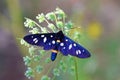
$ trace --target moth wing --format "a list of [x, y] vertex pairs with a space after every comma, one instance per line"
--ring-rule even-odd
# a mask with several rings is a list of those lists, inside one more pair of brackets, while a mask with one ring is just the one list
[[55, 46], [55, 44], [51, 44], [53, 43], [51, 42], [55, 40], [55, 33], [48, 33], [44, 34], [34, 34], [26, 35], [23, 39], [28, 43], [32, 45], [34, 45], [44, 47], [44, 50], [49, 50], [54, 48]]
[[90, 54], [88, 50], [83, 47], [79, 44], [75, 42], [69, 38], [65, 36], [64, 37], [63, 43], [62, 41], [59, 46], [59, 51], [64, 55], [68, 55], [69, 54], [73, 56], [75, 56], [81, 58], [85, 58], [90, 57]]

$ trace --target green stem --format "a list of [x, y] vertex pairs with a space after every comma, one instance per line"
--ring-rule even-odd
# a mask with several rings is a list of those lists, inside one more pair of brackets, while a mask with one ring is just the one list
[[62, 31], [64, 31], [65, 27], [65, 17], [63, 17], [63, 21], [64, 27], [63, 26]]
[[56, 14], [54, 12], [55, 19], [55, 23], [57, 23], [58, 22]]
[[75, 64], [75, 70], [76, 80], [78, 80], [78, 71], [77, 64], [77, 60], [76, 59], [78, 58], [74, 58]]
[[[45, 18], [46, 23], [49, 25], [50, 24], [48, 20]], [[47, 28], [51, 29], [54, 33], [56, 31], [54, 30], [49, 27]]]
[[46, 18], [45, 19], [45, 21], [48, 23], [46, 24], [50, 24]]
[[55, 25], [58, 30], [60, 28], [56, 25], [58, 21], [57, 18], [56, 14], [55, 13], [54, 11], [55, 21]]

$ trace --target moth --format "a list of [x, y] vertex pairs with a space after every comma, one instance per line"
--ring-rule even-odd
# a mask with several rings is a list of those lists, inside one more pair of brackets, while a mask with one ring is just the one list
[[44, 50], [51, 50], [52, 54], [51, 52], [51, 59], [53, 62], [56, 58], [59, 50], [63, 55], [68, 56], [66, 55], [70, 55], [75, 56], [79, 58], [87, 58], [91, 56], [89, 51], [83, 47], [79, 44], [72, 40], [66, 36], [64, 35], [62, 31], [60, 31], [56, 33], [50, 33], [38, 34], [34, 34], [26, 35], [23, 39], [28, 43], [32, 45], [34, 45], [38, 46], [43, 47]]

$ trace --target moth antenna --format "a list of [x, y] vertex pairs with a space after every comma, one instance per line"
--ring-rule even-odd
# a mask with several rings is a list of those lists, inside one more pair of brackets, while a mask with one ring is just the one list
[[72, 27], [74, 28], [69, 28], [71, 29], [80, 28], [82, 27]]

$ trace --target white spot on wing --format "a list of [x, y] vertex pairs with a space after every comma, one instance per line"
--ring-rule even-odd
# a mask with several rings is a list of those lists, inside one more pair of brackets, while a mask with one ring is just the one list
[[85, 50], [82, 50], [83, 53]]
[[55, 44], [55, 41], [53, 39], [52, 44]]
[[81, 52], [80, 50], [76, 50], [76, 53], [77, 55], [82, 53]]
[[72, 47], [72, 44], [69, 45], [69, 51]]
[[34, 38], [33, 41], [37, 40], [37, 38]]
[[76, 46], [75, 42], [73, 45]]
[[48, 44], [51, 45], [51, 43]]
[[45, 38], [44, 36], [43, 42], [45, 43], [47, 40], [46, 36]]
[[44, 35], [41, 35], [41, 37], [44, 37]]
[[37, 43], [39, 41], [37, 40], [39, 39], [35, 38], [34, 37], [33, 42]]
[[65, 49], [65, 47], [62, 48]]
[[60, 43], [60, 46], [64, 46], [64, 43]]
[[81, 54], [81, 52], [82, 51], [78, 50], [79, 54]]
[[68, 39], [64, 40], [67, 41], [68, 41]]
[[39, 41], [37, 40], [34, 42], [37, 43]]
[[53, 36], [54, 35], [49, 36], [52, 38]]
[[30, 37], [33, 38], [33, 36]]

